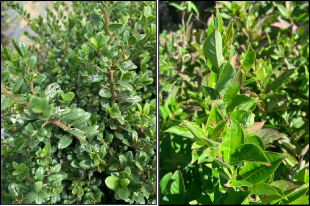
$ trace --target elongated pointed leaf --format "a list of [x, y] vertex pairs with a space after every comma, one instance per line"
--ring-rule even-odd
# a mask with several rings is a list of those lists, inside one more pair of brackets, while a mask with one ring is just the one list
[[268, 19], [272, 17], [272, 15], [270, 15], [268, 16], [263, 18], [259, 20], [258, 21], [252, 30], [253, 33], [258, 31], [259, 29], [263, 27], [263, 26], [268, 20]]
[[210, 137], [212, 140], [216, 140], [224, 134], [226, 125], [228, 120], [223, 120], [225, 121], [221, 121], [217, 123], [210, 136]]
[[264, 151], [264, 144], [260, 138], [256, 136], [245, 136], [245, 143], [247, 144], [251, 143], [252, 144], [258, 145], [256, 146], [260, 147], [260, 149]]
[[165, 132], [168, 132], [176, 134], [182, 136], [187, 137], [194, 140], [194, 136], [188, 128], [184, 128], [176, 126], [175, 126], [173, 127], [172, 127], [166, 130]]
[[246, 72], [248, 72], [252, 66], [255, 61], [256, 55], [255, 51], [250, 47], [252, 46], [249, 46], [244, 60], [242, 64], [243, 64], [245, 71]]
[[261, 183], [263, 182], [255, 184], [254, 183], [253, 187], [249, 188], [249, 193], [251, 194], [255, 194], [259, 195], [263, 194], [268, 195], [273, 195], [280, 196], [286, 198], [281, 190], [279, 191], [274, 187], [265, 183]]
[[287, 70], [280, 75], [277, 79], [274, 80], [276, 81], [271, 81], [268, 85], [266, 89], [265, 93], [269, 93], [271, 90], [275, 92], [285, 81], [287, 81], [288, 78], [294, 73], [295, 69], [289, 69], [291, 70]]
[[211, 100], [215, 100], [219, 98], [218, 97], [214, 89], [206, 86], [204, 86], [204, 87], [210, 96]]
[[254, 135], [261, 130], [265, 122], [254, 122], [253, 125], [248, 128], [244, 131], [244, 133], [250, 135]]
[[209, 134], [212, 134], [212, 132], [218, 122], [223, 121], [224, 119], [221, 114], [218, 110], [218, 108], [216, 102], [213, 102], [212, 104], [211, 113], [210, 111], [210, 116], [208, 118], [206, 126]]
[[226, 184], [224, 185], [227, 187], [237, 187], [244, 186], [250, 187], [254, 186], [249, 182], [244, 180], [239, 180], [241, 181], [234, 180], [236, 181], [230, 181]]
[[226, 102], [230, 101], [238, 92], [240, 89], [243, 83], [243, 74], [240, 70], [235, 76], [233, 80], [226, 91], [226, 92], [223, 97], [223, 101]]
[[268, 143], [281, 138], [287, 136], [286, 134], [282, 133], [281, 133], [275, 129], [271, 128], [264, 128], [260, 130], [256, 135], [257, 136], [261, 138], [261, 139], [264, 143]]
[[264, 153], [261, 149], [260, 147], [255, 144], [245, 144], [238, 146], [236, 149], [237, 152], [233, 153], [231, 159], [231, 164], [237, 164], [242, 161], [260, 163], [258, 164], [263, 164], [268, 166], [272, 166]]
[[224, 31], [223, 30], [223, 21], [219, 12], [219, 10], [217, 7], [216, 11], [215, 24], [215, 28], [220, 32]]
[[236, 163], [236, 162], [232, 157], [232, 156], [236, 151], [237, 153], [237, 149], [240, 145], [244, 144], [244, 134], [242, 129], [239, 123], [235, 120], [231, 118], [228, 120], [230, 121], [230, 125], [228, 128], [228, 133], [224, 138], [223, 136], [223, 141], [221, 145], [220, 146], [220, 155], [225, 162], [230, 163]]
[[234, 78], [236, 74], [236, 70], [231, 66], [230, 62], [227, 62], [222, 70], [221, 70], [218, 82], [217, 83], [215, 89], [219, 91], [220, 98], [221, 96], [222, 98], [224, 94], [225, 94]]
[[182, 174], [180, 170], [177, 170], [170, 179], [174, 181], [171, 183], [170, 190], [169, 198], [172, 204], [176, 204], [181, 205], [185, 203], [185, 188], [183, 179]]
[[267, 166], [262, 164], [246, 162], [243, 168], [240, 172], [240, 174], [242, 177], [242, 179], [250, 182], [254, 184], [258, 183], [267, 178], [274, 173], [274, 172], [278, 167], [282, 161], [287, 155], [285, 154], [276, 153], [268, 152], [266, 150], [265, 154], [267, 158], [270, 162], [272, 166]]
[[171, 180], [172, 174], [170, 171], [169, 173], [168, 173], [163, 177], [161, 179], [159, 184], [161, 193], [165, 195], [168, 193], [168, 185], [170, 178]]
[[208, 36], [203, 45], [203, 50], [207, 60], [208, 59], [209, 59], [213, 66], [214, 66], [219, 69], [220, 67], [224, 62], [224, 58], [222, 54], [222, 42], [221, 33], [216, 29], [215, 29], [212, 34]]
[[207, 138], [208, 135], [196, 124], [195, 123], [184, 120], [183, 120], [186, 126], [192, 133], [197, 141], [201, 142], [212, 147], [217, 145], [220, 144], [216, 142]]
[[[227, 111], [227, 113], [231, 113], [232, 112], [239, 107], [247, 103], [255, 103], [256, 101], [256, 100], [249, 97], [245, 95], [236, 95], [232, 100], [228, 102]], [[242, 108], [238, 108], [241, 110], [242, 110]]]

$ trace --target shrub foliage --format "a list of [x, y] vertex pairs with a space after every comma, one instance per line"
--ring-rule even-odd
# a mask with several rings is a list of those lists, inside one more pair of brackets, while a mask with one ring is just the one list
[[156, 204], [156, 91], [154, 77], [156, 66], [156, 2], [133, 2], [125, 1], [103, 2], [73, 2], [70, 10], [64, 2], [56, 1], [52, 10], [46, 8], [47, 17], [31, 18], [29, 13], [18, 3], [6, 2], [9, 7], [14, 9], [25, 19], [35, 35], [24, 33], [36, 43], [32, 46], [27, 46], [24, 42], [11, 39], [15, 50], [11, 51], [8, 47], [1, 47], [1, 64], [5, 69], [1, 69], [1, 127], [12, 136], [1, 138], [1, 203], [48, 204], [92, 204], [107, 203]]

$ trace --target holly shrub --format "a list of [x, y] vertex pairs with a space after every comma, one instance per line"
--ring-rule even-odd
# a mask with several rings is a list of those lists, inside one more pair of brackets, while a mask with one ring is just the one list
[[[221, 2], [216, 3], [218, 8], [211, 9], [215, 14], [206, 23], [206, 30], [193, 29], [192, 20], [199, 18], [194, 12], [193, 19], [183, 20], [179, 30], [168, 34], [166, 30], [160, 36], [160, 62], [159, 70], [161, 87], [159, 92], [160, 140], [160, 204], [191, 204], [195, 205], [228, 204], [309, 204], [309, 2]], [[192, 3], [184, 2], [178, 7], [185, 13], [197, 11]]]
[[52, 10], [46, 8], [47, 14], [46, 19], [40, 16], [36, 19], [31, 19], [30, 14], [18, 3], [6, 2], [8, 6], [18, 12], [35, 34], [24, 33], [36, 43], [32, 46], [28, 46], [23, 42], [12, 39], [14, 50], [1, 46], [1, 66], [7, 69], [1, 69], [1, 127], [10, 135], [1, 139], [1, 203], [46, 204], [125, 204], [156, 204], [156, 85], [154, 79], [156, 72], [156, 2], [133, 2], [125, 1], [103, 2], [73, 1], [70, 8], [63, 2], [56, 1]]

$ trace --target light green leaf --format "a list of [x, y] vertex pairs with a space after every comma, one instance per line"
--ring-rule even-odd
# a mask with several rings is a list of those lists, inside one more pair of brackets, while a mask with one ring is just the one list
[[121, 180], [120, 178], [120, 183], [121, 187], [127, 187], [130, 182], [131, 181], [127, 178], [122, 178]]
[[[247, 103], [252, 103], [256, 102], [256, 100], [249, 97], [245, 95], [236, 95], [232, 100], [228, 102], [227, 111], [228, 114], [234, 111], [236, 108], [241, 107], [241, 106], [246, 104]], [[239, 108], [240, 110], [242, 109], [240, 108]]]
[[204, 42], [203, 46], [203, 50], [207, 60], [208, 59], [209, 59], [213, 66], [219, 69], [220, 67], [224, 62], [224, 58], [222, 54], [222, 41], [221, 34], [216, 28], [207, 38]]
[[267, 16], [259, 20], [258, 21], [254, 27], [253, 26], [252, 33], [256, 32], [263, 27], [263, 26], [268, 20], [268, 19], [272, 17], [274, 15], [271, 15]]
[[194, 139], [194, 136], [188, 128], [184, 128], [176, 126], [174, 126], [170, 128], [163, 132], [168, 132], [173, 133], [177, 135], [178, 135], [190, 138], [190, 139]]
[[33, 188], [35, 192], [36, 193], [40, 192], [42, 188], [42, 184], [43, 186], [42, 181], [38, 181], [34, 183], [33, 184]]
[[1, 95], [1, 111], [6, 109], [6, 108], [10, 106], [10, 104], [11, 104], [9, 99], [3, 95]]
[[251, 144], [245, 144], [241, 145], [236, 148], [236, 152], [231, 156], [231, 164], [237, 164], [241, 162], [239, 161], [253, 162], [266, 165], [268, 166], [272, 166], [264, 153], [258, 145], [249, 143]]
[[185, 187], [181, 171], [180, 170], [176, 170], [176, 171], [171, 178], [172, 182], [170, 188], [170, 193], [168, 193], [169, 198], [172, 204], [174, 204], [181, 205], [185, 203]]
[[39, 167], [36, 171], [35, 176], [37, 176], [38, 180], [42, 181], [44, 177], [44, 172], [43, 167]]
[[32, 70], [37, 61], [37, 57], [35, 56], [30, 56], [32, 57], [28, 57], [27, 63], [29, 70], [29, 71], [33, 71]]
[[227, 62], [224, 67], [225, 68], [221, 69], [220, 75], [217, 83], [215, 87], [215, 89], [219, 91], [220, 98], [221, 96], [222, 98], [224, 94], [225, 94], [234, 78], [237, 72], [236, 71], [231, 65], [230, 62]]
[[243, 82], [243, 74], [240, 70], [235, 76], [233, 80], [230, 84], [223, 97], [223, 101], [226, 102], [231, 101], [229, 100], [233, 99], [233, 97], [237, 94], [241, 87]]
[[76, 95], [72, 92], [68, 92], [68, 93], [64, 95], [63, 92], [61, 95], [64, 101], [70, 102], [74, 97]]
[[286, 198], [281, 190], [279, 188], [279, 191], [274, 187], [265, 183], [261, 183], [263, 182], [255, 184], [254, 183], [253, 187], [249, 188], [249, 192], [250, 194], [263, 195], [261, 194], [269, 195], [273, 195], [280, 196], [284, 198]]
[[72, 136], [67, 136], [65, 135], [61, 137], [58, 143], [58, 147], [59, 149], [63, 149], [67, 147], [71, 144], [73, 140]]
[[194, 136], [197, 141], [209, 146], [213, 147], [219, 144], [219, 143], [216, 142], [207, 138], [208, 136], [198, 125], [192, 122], [186, 121], [188, 120], [183, 120], [183, 121], [188, 129], [189, 129]]
[[25, 204], [29, 204], [33, 202], [37, 199], [38, 195], [38, 194], [32, 191], [30, 192], [28, 192], [25, 196], [23, 200], [24, 205]]
[[215, 28], [220, 32], [224, 31], [223, 30], [223, 21], [219, 12], [219, 10], [220, 9], [216, 8], [216, 12], [215, 23]]
[[84, 169], [90, 169], [91, 167], [91, 160], [82, 160], [79, 164], [80, 167]]
[[274, 153], [265, 151], [264, 153], [271, 164], [271, 166], [267, 166], [262, 164], [246, 162], [243, 168], [240, 172], [241, 177], [242, 175], [242, 180], [250, 181], [253, 185], [254, 184], [258, 183], [272, 175], [277, 168], [285, 157], [287, 156], [286, 154]]
[[161, 193], [165, 195], [168, 193], [168, 184], [172, 176], [172, 173], [170, 172], [168, 173], [161, 178], [163, 179], [161, 179], [159, 184]]
[[252, 46], [249, 46], [247, 51], [246, 54], [245, 59], [244, 59], [242, 64], [243, 64], [245, 71], [246, 72], [248, 72], [254, 63], [255, 61], [256, 55], [255, 51], [250, 47]]
[[110, 176], [105, 179], [105, 183], [107, 187], [113, 190], [117, 188], [119, 183], [119, 179], [117, 177], [113, 176]]
[[212, 105], [210, 115], [208, 118], [206, 126], [208, 131], [208, 134], [212, 134], [212, 132], [217, 123], [224, 120], [224, 119], [221, 114], [218, 110], [218, 108], [216, 102], [213, 102]]
[[41, 83], [45, 81], [46, 77], [46, 75], [42, 74], [40, 74], [34, 78], [34, 82]]
[[126, 187], [118, 187], [116, 191], [117, 194], [119, 198], [124, 200], [128, 199], [128, 198], [130, 195], [129, 189]]
[[232, 159], [232, 155], [237, 151], [238, 146], [244, 144], [244, 134], [242, 129], [239, 123], [235, 120], [231, 118], [228, 120], [230, 121], [230, 125], [228, 128], [228, 134], [224, 137], [223, 138], [222, 144], [220, 146], [220, 156], [222, 156], [222, 159], [227, 163], [234, 163], [236, 162]]

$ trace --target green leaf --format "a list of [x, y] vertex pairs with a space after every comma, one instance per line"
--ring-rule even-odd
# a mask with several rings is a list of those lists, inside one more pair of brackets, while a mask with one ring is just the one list
[[254, 63], [255, 61], [256, 55], [255, 51], [250, 47], [252, 46], [249, 46], [247, 51], [246, 54], [245, 59], [243, 61], [242, 65], [244, 66], [245, 72], [248, 72]]
[[104, 24], [103, 23], [103, 21], [100, 15], [94, 13], [94, 14], [91, 15], [91, 18], [95, 25], [99, 27], [100, 23]]
[[264, 144], [260, 138], [256, 136], [245, 136], [245, 143], [247, 144], [251, 143], [256, 145], [262, 150], [264, 150]]
[[233, 191], [233, 193], [232, 191], [226, 199], [225, 198], [224, 205], [232, 205], [230, 204], [239, 205], [243, 205], [245, 200], [249, 197], [248, 196], [246, 192], [238, 191]]
[[46, 77], [46, 75], [42, 74], [40, 74], [34, 78], [34, 82], [41, 83], [45, 81]]
[[44, 172], [43, 167], [39, 167], [36, 171], [35, 176], [37, 176], [38, 180], [42, 181], [44, 177]]
[[277, 2], [277, 6], [279, 10], [283, 17], [288, 18], [290, 17], [288, 10], [281, 4], [278, 4]]
[[279, 87], [281, 87], [282, 84], [294, 73], [295, 69], [290, 69], [285, 71], [280, 75], [280, 76], [273, 81], [270, 81], [270, 82], [266, 88], [266, 91], [263, 93], [269, 93], [271, 90], [275, 92]]
[[1, 71], [1, 83], [5, 83], [9, 80], [10, 76], [10, 73], [7, 71]]
[[241, 186], [252, 187], [252, 184], [250, 182], [242, 180], [236, 181], [238, 180], [232, 180], [234, 181], [230, 181], [226, 184], [224, 185], [227, 187], [239, 187]]
[[216, 8], [216, 12], [215, 23], [215, 28], [220, 32], [224, 31], [223, 30], [223, 21], [220, 15], [219, 10], [220, 9]]
[[85, 140], [87, 138], [83, 135], [82, 131], [78, 130], [70, 129], [68, 129], [65, 131], [73, 135], [83, 139]]
[[103, 97], [108, 99], [111, 98], [112, 94], [111, 93], [108, 89], [104, 88], [102, 88], [99, 92], [99, 96]]
[[18, 78], [14, 85], [12, 92], [15, 94], [20, 93], [21, 88], [23, 84], [23, 79], [19, 78]]
[[3, 95], [1, 95], [1, 111], [6, 109], [6, 108], [10, 106], [10, 104], [11, 104], [9, 99]]
[[27, 45], [22, 41], [21, 40], [18, 44], [18, 48], [19, 47], [22, 54], [21, 56], [24, 57], [27, 55], [28, 51]]
[[72, 136], [67, 136], [65, 135], [61, 137], [58, 143], [58, 148], [61, 149], [67, 148], [72, 142], [73, 140]]
[[107, 187], [113, 190], [117, 188], [118, 188], [119, 180], [117, 177], [114, 176], [110, 176], [105, 179], [105, 183]]
[[120, 178], [120, 183], [121, 187], [127, 187], [130, 182], [131, 181], [127, 178], [122, 178], [121, 180]]
[[236, 152], [237, 152], [237, 148], [241, 145], [244, 144], [244, 134], [242, 129], [239, 123], [235, 120], [231, 118], [228, 120], [230, 121], [230, 125], [228, 128], [228, 134], [224, 137], [223, 138], [222, 144], [220, 146], [220, 155], [225, 162], [228, 163], [234, 163], [236, 162], [232, 159], [232, 155]]
[[236, 95], [232, 100], [228, 102], [227, 111], [228, 114], [232, 112], [239, 107], [240, 110], [242, 110], [241, 106], [247, 103], [252, 103], [256, 102], [256, 100], [249, 97], [245, 95]]
[[75, 94], [72, 92], [68, 92], [68, 93], [64, 95], [63, 92], [61, 95], [64, 101], [68, 101], [69, 102], [74, 98]]
[[181, 171], [180, 170], [176, 170], [176, 171], [172, 176], [171, 178], [172, 182], [170, 188], [169, 198], [172, 204], [174, 204], [181, 205], [185, 203], [185, 187]]
[[132, 103], [136, 103], [142, 101], [141, 97], [139, 96], [131, 96], [133, 97], [129, 97], [124, 100], [124, 102]]
[[130, 38], [128, 40], [128, 46], [130, 46], [135, 45], [137, 40], [135, 36], [130, 36]]
[[216, 94], [214, 89], [206, 86], [204, 86], [204, 87], [210, 96], [211, 100], [215, 100], [219, 98], [218, 97], [217, 94]]
[[230, 101], [238, 92], [240, 89], [243, 83], [243, 74], [240, 70], [235, 76], [233, 80], [230, 84], [223, 97], [223, 101], [226, 102]]
[[[8, 190], [10, 194], [12, 199], [14, 200], [18, 199], [21, 195], [20, 189], [19, 185], [15, 183], [11, 183], [10, 185], [9, 183]], [[2, 200], [2, 195], [1, 197], [1, 202]]]
[[37, 193], [30, 191], [32, 192], [28, 192], [25, 196], [23, 200], [24, 205], [25, 204], [29, 204], [33, 202], [37, 199], [38, 195]]
[[20, 56], [23, 57], [23, 54], [20, 47], [19, 46], [17, 41], [13, 38], [12, 39], [12, 43], [14, 47]]
[[42, 181], [38, 181], [33, 184], [33, 188], [35, 192], [36, 193], [40, 192], [42, 188]]
[[58, 182], [63, 180], [65, 176], [66, 175], [62, 174], [58, 173], [60, 174], [52, 174], [52, 175], [48, 177], [48, 181], [50, 182], [53, 181], [57, 181]]
[[200, 190], [196, 184], [195, 181], [192, 181], [190, 187], [188, 191], [188, 194], [187, 201], [190, 201], [198, 199], [201, 195], [201, 191]]
[[165, 131], [163, 132], [168, 132], [173, 133], [177, 135], [178, 135], [190, 138], [191, 139], [195, 138], [194, 137], [194, 136], [188, 128], [184, 128], [176, 126], [175, 126], [173, 127], [172, 127], [168, 129]]
[[124, 24], [115, 23], [114, 24], [110, 24], [109, 27], [109, 29], [113, 30], [121, 28], [123, 25]]
[[260, 130], [256, 135], [257, 136], [261, 138], [261, 139], [265, 144], [287, 136], [287, 135], [283, 133], [279, 133], [276, 129], [270, 128], [264, 128]]
[[273, 195], [280, 196], [284, 198], [285, 198], [283, 192], [279, 189], [278, 191], [276, 188], [265, 183], [261, 183], [263, 182], [255, 184], [254, 183], [253, 187], [249, 188], [249, 192], [250, 194], [263, 195], [261, 194], [269, 195]]
[[21, 147], [25, 144], [26, 140], [24, 137], [15, 137], [14, 140], [14, 145], [16, 149]]
[[33, 70], [35, 63], [36, 65], [37, 59], [37, 57], [35, 56], [30, 56], [32, 57], [28, 57], [27, 64], [30, 72], [31, 70], [32, 72], [32, 68]]
[[250, 111], [249, 111], [245, 113], [244, 113], [242, 117], [242, 123], [244, 128], [247, 128], [253, 125], [254, 123], [254, 119], [255, 115]]
[[220, 98], [221, 96], [222, 98], [224, 94], [225, 94], [234, 78], [237, 72], [236, 71], [231, 65], [230, 62], [227, 62], [224, 67], [225, 68], [221, 69], [220, 75], [217, 83], [215, 87], [215, 89], [219, 91]]
[[225, 127], [227, 123], [228, 120], [223, 120], [225, 121], [221, 121], [216, 124], [210, 136], [210, 137], [212, 140], [216, 140], [220, 137], [224, 135], [223, 134], [225, 131]]
[[198, 125], [192, 122], [186, 121], [188, 120], [183, 120], [183, 121], [188, 129], [189, 129], [194, 136], [197, 141], [205, 145], [209, 145], [209, 146], [213, 147], [219, 144], [219, 143], [216, 142], [207, 138], [208, 136]]
[[[88, 112], [84, 112], [84, 114], [78, 119], [77, 119], [71, 123], [71, 126], [74, 126], [79, 128], [86, 124], [86, 122], [90, 119], [91, 115], [92, 114]], [[85, 132], [86, 131], [83, 131], [83, 135]]]
[[259, 20], [253, 28], [252, 31], [252, 33], [256, 32], [263, 27], [263, 26], [268, 20], [268, 19], [272, 17], [274, 15], [270, 15], [268, 16], [267, 16]]
[[240, 161], [253, 162], [266, 165], [268, 166], [272, 166], [264, 153], [258, 145], [249, 143], [251, 144], [245, 144], [241, 145], [236, 148], [237, 153], [236, 151], [231, 157], [231, 164], [238, 164]]
[[161, 179], [159, 184], [160, 188], [160, 192], [164, 195], [168, 194], [168, 184], [172, 176], [172, 173], [170, 172], [168, 173], [161, 178], [163, 179]]
[[212, 104], [210, 115], [208, 118], [206, 126], [208, 131], [208, 134], [212, 134], [212, 132], [217, 123], [224, 120], [224, 119], [221, 114], [218, 110], [217, 104], [218, 103], [214, 102]]
[[267, 166], [262, 164], [246, 162], [243, 168], [240, 172], [241, 177], [242, 175], [242, 180], [245, 180], [254, 184], [258, 183], [272, 175], [277, 168], [285, 157], [287, 156], [286, 154], [274, 153], [265, 151], [264, 153], [271, 164], [271, 166]]
[[90, 41], [94, 47], [94, 48], [97, 52], [98, 48], [98, 44], [96, 39], [92, 37], [91, 39], [90, 37]]
[[129, 198], [130, 194], [129, 189], [126, 187], [118, 187], [116, 191], [117, 194], [119, 198], [125, 200]]
[[80, 167], [84, 169], [90, 169], [91, 167], [91, 160], [82, 160], [79, 164]]
[[207, 37], [207, 38], [204, 42], [203, 46], [203, 50], [207, 60], [208, 59], [209, 59], [213, 66], [219, 69], [220, 67], [224, 62], [224, 58], [222, 54], [222, 41], [221, 34], [216, 28], [213, 33]]
[[41, 98], [36, 97], [32, 96], [29, 103], [29, 108], [35, 113], [41, 113], [43, 112], [42, 107], [42, 103]]

